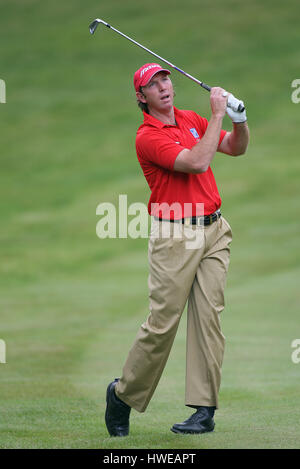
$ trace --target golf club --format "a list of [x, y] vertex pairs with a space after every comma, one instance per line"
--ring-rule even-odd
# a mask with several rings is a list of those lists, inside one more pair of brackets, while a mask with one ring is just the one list
[[[210, 91], [211, 87], [203, 82], [202, 82], [191, 75], [187, 73], [170, 62], [131, 38], [115, 28], [103, 20], [98, 18], [96, 18], [89, 26], [90, 33], [93, 35], [99, 23], [101, 23], [104, 25], [130, 41], [136, 45], [154, 56], [167, 64], [172, 68], [176, 70], [195, 82], [208, 91]], [[228, 98], [227, 104], [233, 111], [237, 112], [243, 112], [245, 108], [242, 101], [238, 100], [231, 93]]]

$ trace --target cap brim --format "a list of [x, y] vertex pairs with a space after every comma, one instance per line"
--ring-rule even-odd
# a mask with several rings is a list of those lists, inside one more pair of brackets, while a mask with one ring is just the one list
[[144, 82], [142, 79], [142, 84], [141, 82], [140, 86], [146, 86], [153, 77], [156, 74], [162, 72], [164, 72], [168, 74], [172, 74], [171, 73], [168, 69], [160, 69], [152, 73], [151, 76]]

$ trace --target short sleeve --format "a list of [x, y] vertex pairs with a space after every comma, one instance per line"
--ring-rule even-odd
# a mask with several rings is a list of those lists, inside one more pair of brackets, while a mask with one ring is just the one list
[[162, 131], [159, 128], [157, 131], [143, 132], [139, 135], [137, 135], [136, 142], [136, 149], [139, 160], [143, 160], [145, 162], [150, 162], [156, 165], [164, 168], [168, 170], [172, 170], [176, 159], [178, 155], [185, 147], [177, 143]]

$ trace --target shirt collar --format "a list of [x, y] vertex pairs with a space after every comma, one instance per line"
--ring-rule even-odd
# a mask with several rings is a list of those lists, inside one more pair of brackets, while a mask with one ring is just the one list
[[[144, 125], [147, 125], [157, 127], [155, 128], [161, 129], [164, 127], [174, 127], [174, 125], [166, 124], [165, 124], [156, 118], [147, 113], [143, 111], [144, 117]], [[179, 110], [174, 106], [174, 111], [175, 117], [178, 124], [178, 117], [180, 120], [180, 117], [181, 111]]]

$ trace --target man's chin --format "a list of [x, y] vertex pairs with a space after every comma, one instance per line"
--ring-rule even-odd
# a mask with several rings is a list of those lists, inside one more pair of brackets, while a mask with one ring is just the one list
[[153, 112], [157, 112], [165, 114], [171, 112], [173, 109], [173, 100], [167, 100], [169, 101], [159, 103], [155, 106], [148, 105], [149, 110], [150, 114]]
[[173, 101], [172, 99], [168, 99], [168, 100], [163, 101], [165, 102], [160, 103], [160, 109], [163, 110], [169, 110], [173, 108]]

